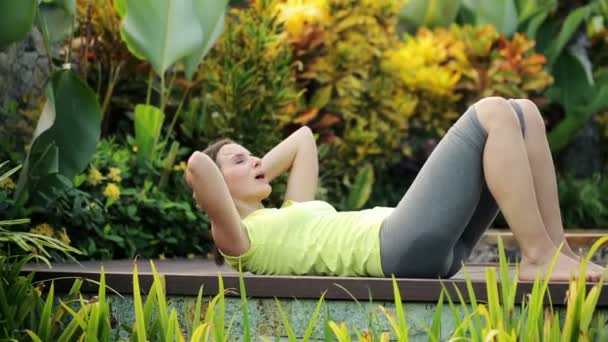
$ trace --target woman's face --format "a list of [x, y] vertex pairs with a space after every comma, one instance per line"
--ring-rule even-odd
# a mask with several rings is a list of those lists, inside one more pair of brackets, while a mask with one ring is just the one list
[[244, 201], [260, 201], [268, 197], [271, 193], [272, 189], [265, 176], [262, 167], [260, 158], [251, 155], [249, 151], [242, 146], [237, 144], [227, 144], [220, 148], [217, 156], [217, 160], [223, 175], [225, 181], [233, 198]]

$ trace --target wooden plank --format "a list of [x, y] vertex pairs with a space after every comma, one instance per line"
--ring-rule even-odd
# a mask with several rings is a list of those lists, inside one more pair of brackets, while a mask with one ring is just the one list
[[[272, 276], [256, 275], [246, 272], [244, 278], [248, 297], [265, 298], [307, 298], [318, 299], [323, 292], [327, 290], [326, 299], [351, 300], [350, 296], [342, 287], [359, 300], [368, 300], [370, 295], [374, 300], [393, 301], [393, 288], [392, 279], [386, 278], [311, 276]], [[238, 273], [227, 266], [217, 266], [212, 261], [204, 259], [171, 259], [167, 260], [153, 260], [159, 272], [165, 275], [168, 295], [196, 295], [201, 285], [206, 295], [214, 295], [218, 293], [218, 272], [222, 275], [226, 288], [234, 289], [228, 296], [238, 296]], [[55, 285], [57, 292], [67, 292], [76, 278], [87, 278], [99, 281], [100, 264], [104, 265], [107, 285], [122, 294], [132, 293], [132, 280], [133, 260], [115, 260], [102, 262], [94, 261], [76, 263], [56, 263], [51, 270], [44, 264], [31, 264], [24, 266], [24, 272], [36, 271], [35, 281], [46, 281], [56, 278]], [[457, 301], [456, 286], [468, 301], [466, 284], [463, 273], [460, 272], [450, 279], [396, 279], [403, 300], [407, 302], [437, 302], [442, 289], [442, 281], [453, 299]], [[497, 265], [487, 264], [466, 265], [471, 278], [476, 298], [482, 301], [486, 300], [485, 267]], [[141, 287], [146, 293], [153, 281], [149, 260], [139, 259], [138, 264]], [[563, 306], [568, 285], [564, 282], [552, 282], [548, 288], [553, 303]], [[526, 293], [531, 293], [532, 282], [519, 282], [516, 302], [519, 304]], [[85, 281], [83, 292], [93, 293], [97, 291], [97, 284]], [[598, 304], [599, 307], [608, 307], [608, 293], [602, 291]]]

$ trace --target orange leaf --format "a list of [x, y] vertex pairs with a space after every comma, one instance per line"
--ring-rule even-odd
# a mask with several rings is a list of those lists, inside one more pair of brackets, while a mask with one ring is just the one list
[[294, 121], [295, 123], [302, 124], [306, 124], [317, 116], [319, 110], [318, 108], [314, 108], [305, 112], [297, 117]]
[[314, 124], [315, 129], [316, 128], [326, 128], [331, 126], [341, 121], [341, 119], [336, 115], [331, 114], [327, 114], [322, 117], [320, 121]]

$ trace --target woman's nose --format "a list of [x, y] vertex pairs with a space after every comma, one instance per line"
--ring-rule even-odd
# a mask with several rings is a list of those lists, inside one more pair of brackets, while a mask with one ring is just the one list
[[253, 166], [254, 164], [254, 168], [260, 166], [261, 164], [261, 159], [257, 157], [253, 157], [254, 162]]

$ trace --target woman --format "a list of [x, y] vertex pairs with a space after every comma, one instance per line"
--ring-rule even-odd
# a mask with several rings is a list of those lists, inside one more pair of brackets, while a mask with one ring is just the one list
[[[227, 139], [213, 144], [202, 153], [196, 152], [189, 158], [186, 177], [198, 206], [210, 215], [212, 236], [219, 251], [234, 268], [240, 261], [244, 270], [259, 274], [306, 274], [347, 276], [449, 278], [459, 270], [475, 245], [501, 209], [521, 249], [520, 280], [533, 280], [537, 272], [544, 278], [554, 255], [564, 242], [550, 279], [564, 282], [579, 271], [580, 259], [565, 241], [558, 200], [555, 171], [546, 137], [543, 119], [535, 105], [530, 100], [508, 100], [498, 97], [490, 97], [479, 101], [469, 108], [450, 129], [431, 154], [405, 195], [395, 208], [378, 208], [348, 212], [338, 212], [326, 202], [314, 200], [318, 173], [317, 149], [311, 130], [303, 126], [271, 150], [261, 159], [251, 155], [247, 149]], [[271, 194], [271, 180], [290, 170], [284, 204], [281, 208], [264, 208], [261, 202]], [[597, 281], [605, 268], [589, 263], [586, 275], [588, 280]]]

